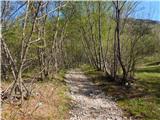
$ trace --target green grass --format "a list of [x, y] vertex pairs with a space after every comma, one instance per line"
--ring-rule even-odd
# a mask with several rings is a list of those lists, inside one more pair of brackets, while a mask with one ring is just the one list
[[[156, 65], [158, 66], [146, 66], [142, 68], [137, 69], [137, 72], [142, 73], [142, 77], [143, 75], [143, 73], [146, 72], [147, 74], [152, 73], [152, 74], [156, 73], [160, 73], [160, 65]], [[150, 75], [149, 74], [149, 76], [150, 76]]]
[[103, 72], [102, 71], [98, 71], [91, 66], [86, 64], [82, 65], [81, 64], [80, 69], [85, 73], [83, 74], [87, 75], [91, 77], [95, 77], [101, 75], [103, 75]]
[[89, 65], [85, 64], [84, 64], [80, 66], [81, 70], [86, 74], [94, 74], [96, 71], [94, 68]]
[[127, 113], [133, 116], [142, 120], [159, 120], [160, 118], [160, 66], [156, 65], [158, 66], [146, 66], [142, 68], [137, 69], [136, 75], [136, 79], [137, 77], [136, 84], [143, 90], [141, 91], [145, 93], [146, 94], [142, 97], [137, 97], [133, 99], [128, 99], [122, 100], [118, 102], [121, 107], [127, 111]]
[[150, 98], [151, 99], [140, 98], [136, 98], [134, 99], [127, 99], [123, 101], [119, 101], [119, 105], [125, 110], [127, 111], [127, 115], [131, 116], [135, 116], [133, 117], [136, 118], [143, 120], [159, 120], [160, 118], [160, 114], [159, 116], [160, 111], [159, 109], [160, 105], [156, 103], [156, 101]]
[[158, 52], [157, 54], [155, 54], [151, 56], [144, 57], [141, 62], [141, 64], [145, 65], [152, 64], [153, 64], [160, 61], [159, 57], [160, 59], [160, 56]]
[[70, 101], [71, 103], [71, 98], [65, 93], [69, 92], [69, 90], [68, 85], [67, 87], [64, 81], [64, 78], [67, 71], [66, 69], [61, 69], [58, 73], [53, 76], [55, 77], [51, 79], [51, 81], [54, 85], [55, 87], [56, 85], [57, 93], [57, 94], [59, 98], [59, 104], [57, 104], [58, 106], [57, 105], [59, 113], [58, 114], [59, 118], [57, 119], [62, 120], [66, 119], [67, 118], [65, 117], [70, 115], [68, 114], [71, 108], [70, 103], [71, 105]]

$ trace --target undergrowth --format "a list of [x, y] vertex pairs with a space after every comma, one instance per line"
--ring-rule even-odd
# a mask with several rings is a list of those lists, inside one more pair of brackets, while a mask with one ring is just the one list
[[[63, 120], [68, 118], [69, 117], [70, 103], [70, 99], [68, 95], [67, 97], [68, 88], [63, 81], [65, 73], [65, 71], [60, 71], [59, 73], [55, 75], [57, 77], [47, 79], [46, 81], [40, 81], [36, 82], [33, 86], [34, 87], [31, 98], [28, 100], [26, 100], [24, 101], [22, 106], [14, 105], [16, 104], [7, 103], [3, 103], [2, 106], [2, 119], [5, 120]], [[2, 84], [3, 88], [8, 86], [9, 84], [9, 82], [2, 82]]]

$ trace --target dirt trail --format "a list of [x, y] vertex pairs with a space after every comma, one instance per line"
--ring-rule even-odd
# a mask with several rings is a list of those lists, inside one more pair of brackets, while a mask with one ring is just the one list
[[70, 95], [73, 101], [73, 108], [70, 112], [71, 115], [70, 120], [128, 120], [127, 118], [123, 117], [123, 114], [121, 109], [117, 107], [116, 103], [113, 101], [108, 97], [104, 95], [100, 88], [93, 84], [91, 80], [86, 76], [84, 74], [81, 70], [78, 69], [74, 70], [76, 69], [69, 71], [66, 75], [66, 81], [70, 88]]

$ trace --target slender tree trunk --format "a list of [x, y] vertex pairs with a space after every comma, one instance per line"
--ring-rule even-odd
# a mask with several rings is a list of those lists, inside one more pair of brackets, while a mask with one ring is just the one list
[[121, 54], [121, 50], [120, 46], [121, 48], [120, 43], [120, 12], [119, 1], [116, 1], [116, 32], [117, 46], [117, 57], [120, 64], [123, 72], [123, 76], [122, 80], [124, 81], [122, 81], [125, 85], [125, 83], [127, 79], [127, 72], [125, 67], [122, 61]]

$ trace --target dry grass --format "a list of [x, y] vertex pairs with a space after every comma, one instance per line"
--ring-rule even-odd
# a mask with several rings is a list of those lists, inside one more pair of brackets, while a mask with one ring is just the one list
[[[46, 82], [39, 83], [39, 82], [34, 85], [34, 89], [33, 94], [29, 100], [25, 100], [22, 106], [21, 107], [19, 106], [7, 103], [3, 103], [2, 108], [2, 116], [3, 120], [63, 120], [68, 118], [69, 116], [68, 112], [69, 110], [69, 104], [70, 100], [66, 94], [67, 88], [64, 84], [55, 80]], [[2, 86], [7, 86], [8, 83], [2, 83]]]

